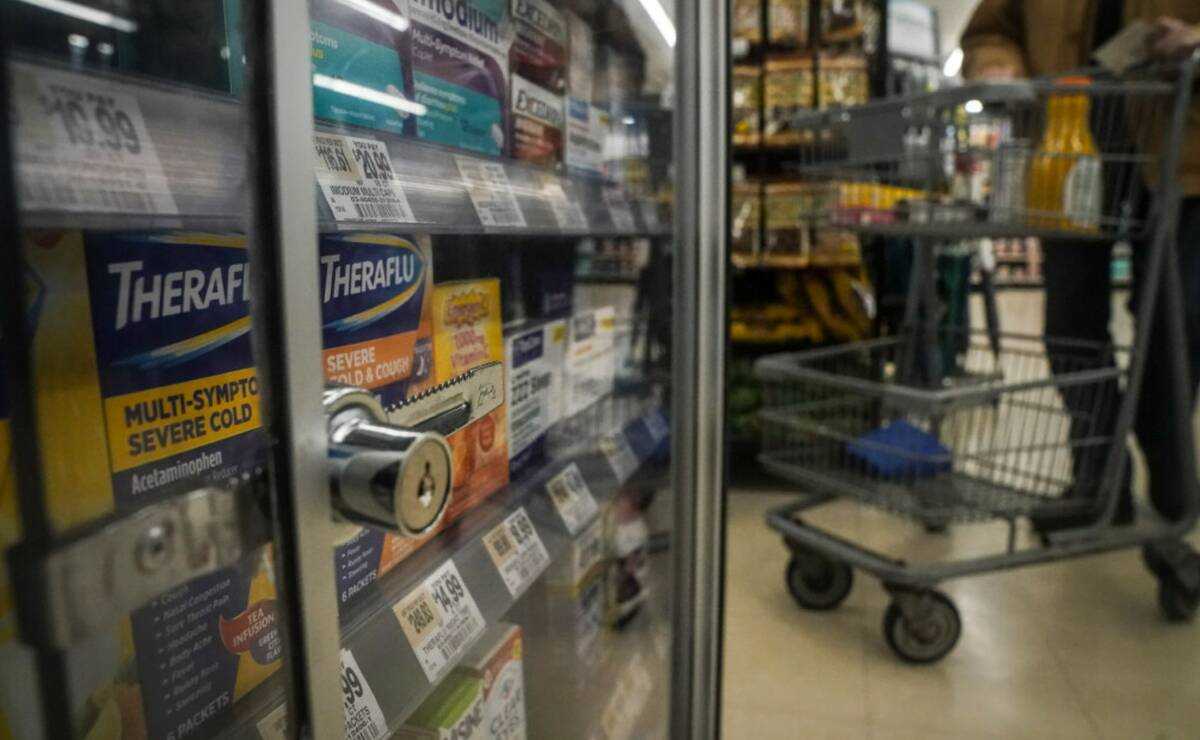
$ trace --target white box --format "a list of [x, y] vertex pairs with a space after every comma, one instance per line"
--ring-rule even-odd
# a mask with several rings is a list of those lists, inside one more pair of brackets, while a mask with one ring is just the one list
[[546, 432], [560, 419], [563, 407], [563, 389], [568, 329], [566, 321], [559, 320], [539, 325], [528, 325], [506, 332], [505, 349], [508, 396], [508, 431], [510, 466], [510, 479], [516, 479], [544, 454], [543, 446]]
[[615, 310], [610, 306], [600, 308], [579, 313], [571, 318], [570, 340], [567, 352], [565, 396], [565, 415], [570, 416], [576, 414], [613, 392], [615, 375], [614, 352]]
[[589, 103], [583, 98], [569, 96], [567, 100], [566, 137], [564, 148], [564, 160], [568, 171], [577, 174], [600, 177], [603, 172], [604, 150], [610, 127], [610, 118], [609, 113]]
[[460, 675], [480, 679], [484, 706], [483, 713], [484, 722], [477, 737], [481, 740], [525, 740], [527, 735], [523, 667], [523, 635], [521, 626], [499, 623], [488, 630], [455, 671]]

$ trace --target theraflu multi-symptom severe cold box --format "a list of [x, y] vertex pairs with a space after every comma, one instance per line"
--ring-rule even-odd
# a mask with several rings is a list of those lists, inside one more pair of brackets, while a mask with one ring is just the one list
[[[259, 422], [258, 383], [251, 357], [247, 254], [243, 237], [229, 234], [34, 232], [24, 250], [32, 299], [34, 396], [42, 457], [44, 495], [55, 527], [64, 530], [206, 485], [230, 485], [257, 473], [266, 449]], [[248, 554], [240, 565], [203, 576], [153, 600], [118, 628], [89, 642], [91, 675], [75, 694], [81, 698], [74, 719], [82, 737], [118, 737], [169, 740], [210, 738], [227, 721], [235, 702], [277, 668], [281, 646], [275, 619], [275, 588], [266, 548]]]
[[25, 253], [36, 294], [34, 356], [46, 494], [53, 523], [63, 529], [115, 511], [129, 510], [202, 483], [219, 483], [251, 473], [259, 466], [264, 449], [259, 430], [259, 386], [251, 357], [248, 266], [244, 238], [238, 235], [181, 233], [130, 234], [60, 232], [33, 235]]
[[412, 19], [411, 50], [415, 101], [428, 109], [416, 122], [416, 135], [423, 140], [491, 155], [506, 154], [508, 65], [508, 54], [511, 43], [511, 29], [508, 21], [507, 0], [410, 0], [409, 6]]
[[432, 268], [428, 239], [408, 239], [397, 235], [369, 234], [325, 235], [320, 244], [320, 293], [322, 305], [324, 371], [329, 380], [373, 390], [387, 406], [404, 399], [409, 383], [423, 383], [432, 373], [432, 337], [419, 337], [423, 311], [429, 299]]
[[361, 6], [374, 10], [370, 14], [353, 4], [329, 0], [314, 0], [311, 5], [312, 14], [310, 36], [313, 73], [313, 101], [315, 117], [396, 133], [405, 133], [409, 116], [394, 105], [387, 105], [385, 96], [408, 99], [410, 87], [403, 61], [409, 38], [398, 28], [407, 26], [407, 20], [392, 0], [360, 0]]

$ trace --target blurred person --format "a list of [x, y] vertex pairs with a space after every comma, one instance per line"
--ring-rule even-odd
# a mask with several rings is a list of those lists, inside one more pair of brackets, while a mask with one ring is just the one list
[[[1178, 62], [1200, 47], [1200, 0], [982, 0], [961, 37], [967, 79], [1004, 79], [1055, 75], [1092, 66], [1091, 54], [1131, 22], [1139, 18], [1153, 25], [1147, 52], [1158, 62]], [[1181, 490], [1172, 482], [1196, 471], [1186, 469], [1173, 444], [1171, 419], [1178, 413], [1191, 414], [1200, 377], [1200, 99], [1191, 100], [1177, 174], [1182, 199], [1175, 248], [1169, 252], [1163, 269], [1171, 269], [1170, 253], [1175, 252], [1182, 289], [1189, 387], [1192, 402], [1187, 409], [1174, 408], [1161, 290], [1134, 427], [1139, 444], [1147, 460], [1150, 499], [1158, 513], [1173, 521], [1183, 516], [1186, 504]], [[1102, 241], [1043, 239], [1043, 273], [1045, 288], [1045, 336], [1078, 339], [1106, 347], [1101, 356], [1071, 357], [1056, 351], [1051, 363], [1053, 372], [1114, 365], [1109, 327], [1111, 316], [1111, 263], [1113, 235]], [[1119, 406], [1116, 401], [1095, 409], [1097, 393], [1061, 388], [1063, 402], [1072, 414], [1071, 438], [1076, 441], [1090, 435], [1111, 436]], [[1095, 499], [1102, 474], [1105, 449], [1081, 448], [1074, 455], [1073, 485], [1064, 496]], [[1033, 523], [1040, 532], [1083, 526], [1101, 516], [1098, 504], [1055, 517], [1035, 517]], [[1118, 525], [1133, 521], [1130, 463], [1126, 465], [1116, 516]], [[1149, 245], [1137, 243], [1133, 248], [1134, 277], [1130, 308], [1138, 311], [1138, 277]], [[1146, 178], [1148, 173], [1124, 170], [1122, 176]], [[1146, 202], [1128, 204], [1144, 217]], [[1105, 165], [1104, 181], [1114, 183], [1114, 172]], [[1108, 390], [1119, 400], [1116, 381]]]

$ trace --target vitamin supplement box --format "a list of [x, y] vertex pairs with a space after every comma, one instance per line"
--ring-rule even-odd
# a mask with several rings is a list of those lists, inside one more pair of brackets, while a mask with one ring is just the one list
[[567, 350], [565, 396], [565, 416], [573, 416], [611, 393], [614, 387], [615, 369], [614, 347], [615, 329], [615, 311], [610, 305], [595, 309], [577, 313], [571, 319], [569, 344]]
[[507, 380], [509, 460], [510, 479], [516, 480], [546, 459], [545, 438], [548, 431], [559, 419], [563, 407], [562, 394], [568, 329], [566, 322], [562, 320], [539, 324], [523, 324], [506, 331], [505, 346]]
[[395, 737], [405, 740], [525, 740], [526, 726], [523, 647], [523, 635], [520, 626], [500, 623], [491, 627], [459, 665], [437, 688], [409, 719], [406, 725]]

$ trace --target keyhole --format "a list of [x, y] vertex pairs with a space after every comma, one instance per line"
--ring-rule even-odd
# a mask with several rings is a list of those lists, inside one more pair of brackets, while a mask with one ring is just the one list
[[432, 504], [434, 497], [436, 484], [432, 475], [431, 468], [431, 463], [427, 461], [425, 464], [424, 474], [419, 484], [418, 501], [423, 507], [428, 507]]

